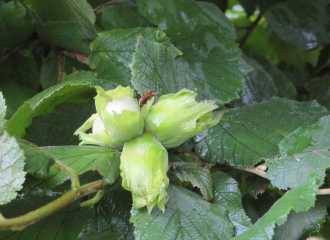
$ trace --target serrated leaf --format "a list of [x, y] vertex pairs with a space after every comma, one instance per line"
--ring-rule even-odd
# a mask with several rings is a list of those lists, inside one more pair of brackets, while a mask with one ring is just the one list
[[209, 201], [213, 199], [213, 183], [210, 172], [206, 169], [198, 166], [192, 163], [182, 162], [178, 162], [180, 163], [174, 163], [173, 165], [173, 169], [172, 173], [182, 181], [184, 182], [187, 181], [191, 183], [194, 187], [198, 187], [200, 190], [203, 196], [206, 201]]
[[17, 141], [20, 147], [24, 152], [25, 158], [25, 163], [24, 170], [28, 173], [35, 177], [41, 177], [47, 175], [49, 171], [50, 166], [51, 166], [55, 163], [54, 159], [43, 151], [37, 146], [32, 143], [22, 139], [17, 139]]
[[112, 190], [104, 195], [100, 201], [100, 202], [95, 205], [94, 204], [95, 214], [92, 218], [88, 219], [85, 228], [81, 232], [78, 239], [95, 240], [101, 240], [105, 239], [118, 240], [134, 240], [134, 234], [133, 236], [134, 226], [129, 222], [130, 214], [130, 210], [132, 206], [132, 196], [130, 192], [122, 189]]
[[161, 95], [177, 92], [184, 88], [193, 89], [193, 83], [189, 76], [186, 74], [182, 63], [175, 61], [175, 56], [181, 55], [180, 51], [176, 49], [176, 52], [172, 51], [164, 45], [160, 43], [149, 41], [139, 35], [134, 56], [134, 60], [131, 68], [132, 70], [132, 83], [134, 87], [141, 95], [151, 90], [156, 91]]
[[322, 77], [318, 78], [315, 78], [308, 82], [307, 83], [305, 86], [308, 91], [309, 89], [309, 91], [313, 97], [315, 97], [318, 102], [322, 105], [330, 109], [330, 77]]
[[234, 166], [247, 167], [252, 167], [261, 160], [259, 158], [269, 158], [279, 154], [278, 143], [287, 135], [292, 132], [300, 126], [306, 126], [317, 122], [320, 117], [329, 114], [329, 111], [314, 101], [306, 103], [302, 103], [278, 98], [274, 98], [268, 101], [250, 106], [227, 110], [220, 122], [220, 123], [209, 129], [209, 133], [206, 137], [202, 135], [197, 135], [195, 147], [196, 153], [202, 158], [209, 162], [216, 163], [225, 163], [225, 161]]
[[244, 211], [242, 204], [241, 194], [239, 188], [239, 184], [232, 178], [231, 178], [226, 174], [222, 172], [218, 171], [212, 174], [212, 177], [214, 185], [214, 198], [212, 203], [218, 205], [227, 209], [228, 211], [230, 221], [232, 222], [235, 228], [235, 236], [240, 235], [252, 226], [251, 221]]
[[7, 108], [4, 97], [3, 98], [3, 94], [4, 93], [0, 92], [0, 133], [2, 132], [7, 121], [5, 120], [6, 110]]
[[0, 174], [1, 178], [0, 185], [0, 205], [4, 204], [9, 202], [16, 197], [17, 194], [16, 191], [20, 190], [25, 180], [25, 172], [23, 171], [24, 167], [24, 159], [25, 161], [24, 152], [20, 148], [14, 137], [9, 136], [5, 130], [0, 136]]
[[259, 57], [255, 59], [251, 58], [245, 57], [245, 60], [254, 70], [247, 75], [243, 84], [245, 89], [239, 93], [240, 99], [236, 100], [233, 105], [236, 107], [241, 106], [245, 106], [263, 102], [269, 99], [274, 96], [291, 99], [295, 100], [296, 91], [294, 86], [290, 80], [278, 69], [265, 59]]
[[[87, 209], [80, 209], [79, 202], [75, 202], [59, 212], [32, 225], [27, 227], [20, 231], [0, 231], [0, 239], [15, 240], [38, 239], [49, 240], [76, 240], [80, 232], [84, 226], [87, 219], [93, 215], [93, 211], [91, 208]], [[23, 199], [16, 200], [0, 208], [0, 212], [7, 218], [16, 217], [40, 207], [55, 199], [60, 197], [60, 195], [50, 196], [29, 195], [24, 197]]]
[[146, 208], [140, 209], [132, 209], [131, 214], [131, 220], [135, 226], [135, 231], [134, 231], [136, 240], [143, 239], [148, 239], [152, 240], [157, 239], [192, 239], [190, 240], [201, 239], [205, 240], [214, 239], [224, 240], [227, 239], [231, 239], [234, 233], [232, 224], [227, 217], [227, 211], [223, 208], [214, 204], [209, 203], [203, 200], [202, 197], [197, 194], [178, 186], [170, 185], [167, 189], [169, 196], [169, 200], [165, 207], [165, 213], [155, 207], [149, 216]]
[[0, 5], [0, 32], [3, 34], [0, 34], [0, 48], [6, 48], [15, 47], [21, 45], [31, 37], [33, 31], [32, 27], [24, 18], [20, 13], [20, 11], [25, 15], [26, 9], [19, 4], [20, 9], [16, 9], [13, 2], [9, 2], [5, 4], [4, 3]]
[[330, 34], [328, 30], [330, 22], [330, 9], [325, 5], [328, 3], [321, 1], [313, 1], [299, 0], [297, 1], [290, 1], [282, 2], [270, 8], [265, 12], [265, 16], [269, 23], [272, 29], [279, 37], [293, 46], [307, 50], [324, 46], [330, 42]]
[[275, 228], [275, 231], [273, 239], [276, 240], [281, 240], [285, 239], [296, 240], [305, 239], [309, 236], [311, 232], [318, 232], [323, 224], [324, 218], [327, 213], [326, 207], [327, 208], [329, 201], [327, 196], [319, 196], [316, 201], [315, 206], [305, 212], [298, 212], [292, 211], [289, 215], [286, 222], [282, 225]]
[[194, 82], [194, 91], [198, 93], [199, 100], [210, 99], [217, 99], [219, 104], [222, 106], [227, 102], [238, 98], [237, 92], [243, 89], [242, 83], [245, 75], [251, 69], [244, 61], [241, 57], [241, 52], [232, 38], [236, 37], [235, 36], [232, 25], [221, 11], [212, 4], [197, 1], [177, 0], [166, 1], [138, 0], [138, 8], [142, 15], [148, 19], [151, 23], [155, 24], [171, 38], [171, 42], [184, 54], [176, 60], [183, 63], [186, 72]]
[[25, 129], [32, 124], [32, 119], [37, 116], [46, 114], [52, 111], [56, 105], [63, 103], [82, 103], [90, 101], [95, 94], [95, 90], [90, 86], [98, 83], [93, 79], [89, 81], [87, 80], [83, 81], [67, 82], [53, 86], [42, 92], [36, 95], [32, 98], [25, 102], [8, 122], [6, 129], [10, 134], [19, 137], [23, 137], [25, 134]]
[[305, 182], [298, 187], [291, 190], [285, 193], [282, 198], [279, 199], [264, 216], [263, 216], [249, 229], [240, 235], [234, 238], [234, 240], [241, 240], [252, 239], [257, 240], [272, 239], [274, 232], [275, 224], [282, 225], [287, 219], [287, 217], [291, 210], [294, 210], [298, 212], [305, 211], [311, 208], [314, 204], [318, 190], [317, 178], [318, 177], [312, 174], [305, 179]]
[[136, 48], [137, 36], [142, 36], [147, 40], [152, 40], [165, 45], [171, 47], [169, 40], [164, 33], [157, 29], [145, 28], [138, 27], [140, 28], [126, 29], [112, 29], [114, 30], [99, 33], [97, 38], [91, 43], [92, 54], [89, 59], [91, 68], [96, 69], [99, 78], [111, 80], [122, 85], [130, 85], [131, 75], [130, 66], [133, 61], [133, 54]]
[[39, 146], [50, 146], [73, 145], [78, 145], [80, 141], [78, 137], [73, 134], [92, 114], [96, 113], [95, 102], [90, 102], [83, 104], [74, 104], [70, 103], [57, 105], [52, 112], [45, 115], [41, 115], [34, 118], [31, 126], [26, 129], [26, 135], [23, 137], [27, 140]]
[[[202, 24], [202, 26], [220, 26], [222, 30], [229, 34], [231, 38], [235, 38], [235, 29], [233, 25], [219, 8], [218, 8], [213, 4], [205, 2], [190, 1], [184, 0], [175, 1], [171, 0], [171, 1], [160, 0], [156, 1], [148, 0], [138, 0], [137, 3], [138, 9], [142, 15], [148, 19], [152, 23], [159, 25], [160, 29], [164, 31], [175, 32], [186, 24], [188, 29], [193, 30], [196, 26], [196, 24]], [[182, 32], [178, 35], [184, 34]]]
[[126, 29], [138, 27], [151, 27], [152, 25], [141, 16], [134, 5], [127, 3], [126, 5], [124, 1], [121, 5], [118, 4], [106, 7], [105, 7], [101, 10], [102, 14], [101, 20], [101, 24], [104, 30], [106, 31], [114, 29]]
[[311, 126], [301, 127], [296, 130], [287, 136], [279, 143], [279, 147], [282, 158], [279, 160], [273, 162], [271, 166], [269, 166], [266, 176], [270, 179], [273, 185], [281, 189], [285, 189], [291, 187], [296, 187], [300, 185], [309, 174], [314, 173], [318, 176], [321, 185], [325, 176], [325, 170], [330, 167], [330, 152], [329, 148], [330, 136], [330, 116], [324, 116], [317, 123]]
[[[63, 146], [59, 147], [46, 147], [40, 148], [48, 154], [62, 161], [68, 165], [75, 170], [78, 175], [90, 170], [98, 171], [105, 179], [105, 184], [113, 184], [118, 180], [120, 172], [119, 168], [120, 162], [120, 153], [115, 150], [107, 148], [94, 146]], [[63, 182], [68, 179], [68, 175], [61, 169], [54, 165], [50, 169], [49, 173], [44, 176], [35, 184], [40, 184], [44, 187], [48, 187], [56, 185]]]

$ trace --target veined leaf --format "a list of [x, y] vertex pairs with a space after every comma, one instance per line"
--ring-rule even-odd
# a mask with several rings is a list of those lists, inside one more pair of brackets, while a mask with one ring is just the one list
[[329, 23], [330, 25], [330, 10], [327, 6], [326, 1], [313, 1], [300, 0], [296, 1], [290, 1], [282, 2], [270, 8], [265, 12], [265, 16], [273, 30], [275, 31], [280, 38], [294, 46], [300, 48], [307, 50], [324, 46], [330, 42]]
[[213, 173], [212, 172], [212, 177], [214, 184], [214, 198], [212, 203], [218, 205], [227, 209], [228, 211], [230, 221], [232, 222], [235, 228], [235, 236], [239, 235], [246, 231], [252, 226], [251, 221], [246, 215], [242, 205], [241, 195], [238, 184], [235, 180], [222, 172], [218, 171]]
[[281, 140], [300, 126], [306, 126], [317, 122], [320, 117], [329, 114], [329, 111], [314, 101], [307, 103], [302, 103], [284, 99], [274, 98], [268, 101], [250, 106], [226, 110], [224, 115], [219, 124], [209, 129], [209, 133], [206, 137], [199, 133], [195, 139], [196, 143], [195, 148], [197, 154], [202, 158], [209, 162], [223, 163], [226, 161], [234, 166], [247, 167], [252, 167], [261, 160], [259, 158], [269, 158], [279, 154], [278, 145]]
[[285, 239], [296, 240], [305, 239], [309, 236], [311, 232], [318, 232], [323, 224], [325, 215], [327, 214], [327, 207], [329, 203], [329, 199], [328, 196], [318, 196], [316, 200], [315, 204], [312, 208], [305, 212], [296, 212], [294, 211], [289, 214], [287, 220], [284, 224], [279, 226], [275, 228], [275, 233], [273, 239], [276, 240], [281, 240]]
[[193, 240], [198, 239], [204, 240], [215, 239], [222, 240], [231, 239], [233, 235], [233, 226], [227, 216], [227, 211], [223, 208], [214, 204], [209, 203], [203, 200], [202, 197], [197, 194], [183, 188], [171, 185], [166, 189], [169, 195], [169, 200], [165, 207], [165, 213], [156, 207], [153, 210], [149, 216], [146, 208], [138, 209], [132, 209], [131, 214], [131, 220], [135, 226], [135, 231], [134, 231], [136, 240], [144, 239], [148, 239], [152, 240], [157, 239], [185, 239], [185, 240], [189, 239]]
[[146, 28], [138, 27], [140, 28], [126, 29], [116, 29], [109, 31], [99, 33], [98, 36], [91, 44], [92, 55], [90, 57], [90, 64], [91, 68], [96, 68], [99, 78], [106, 79], [125, 85], [130, 85], [131, 76], [130, 67], [133, 61], [133, 54], [135, 50], [138, 36], [142, 36], [147, 40], [152, 40], [165, 45], [173, 49], [173, 47], [164, 33], [157, 29]]
[[[120, 154], [115, 150], [107, 148], [94, 146], [64, 146], [60, 147], [46, 147], [40, 148], [48, 154], [62, 161], [68, 165], [75, 170], [77, 174], [81, 174], [87, 171], [91, 170], [98, 171], [104, 178], [106, 184], [112, 184], [116, 182], [119, 177]], [[64, 170], [61, 169], [54, 165], [50, 169], [48, 175], [47, 173], [35, 184], [40, 184], [45, 187], [53, 186], [63, 182], [68, 179], [68, 177]]]
[[209, 201], [213, 199], [213, 184], [210, 172], [206, 169], [196, 165], [192, 163], [184, 162], [177, 162], [179, 163], [174, 163], [172, 173], [182, 181], [187, 181], [191, 183], [194, 187], [198, 187], [200, 190], [203, 196], [206, 201]]
[[25, 180], [25, 176], [26, 172], [23, 171], [25, 158], [24, 153], [20, 148], [15, 138], [8, 135], [7, 131], [2, 131], [6, 121], [4, 120], [6, 109], [5, 101], [1, 92], [0, 93], [0, 150], [0, 174], [1, 178], [0, 183], [0, 205], [4, 204], [9, 202], [17, 196], [16, 191], [20, 190]]
[[132, 83], [134, 87], [141, 95], [151, 90], [159, 92], [160, 95], [177, 92], [184, 88], [193, 89], [193, 83], [189, 76], [185, 72], [183, 65], [175, 60], [175, 57], [182, 54], [179, 50], [175, 49], [175, 52], [164, 45], [160, 43], [149, 41], [139, 35], [134, 56], [134, 60], [132, 66]]
[[241, 57], [241, 52], [234, 40], [235, 36], [232, 25], [221, 11], [211, 4], [203, 2], [182, 0], [162, 0], [158, 1], [146, 0], [137, 0], [139, 12], [152, 23], [157, 25], [162, 30], [171, 38], [171, 42], [184, 54], [176, 60], [182, 63], [186, 72], [194, 82], [194, 91], [198, 93], [199, 100], [210, 99], [217, 99], [219, 105], [223, 106], [226, 103], [238, 98], [237, 92], [243, 89], [242, 83], [245, 76], [251, 69], [244, 61]]
[[305, 180], [303, 184], [298, 187], [291, 190], [285, 193], [283, 197], [278, 200], [265, 215], [260, 218], [252, 227], [242, 234], [234, 238], [234, 240], [241, 240], [252, 239], [257, 240], [272, 239], [274, 232], [275, 224], [282, 225], [287, 219], [287, 217], [291, 210], [294, 210], [298, 212], [305, 211], [311, 208], [314, 204], [318, 190], [317, 177], [313, 174], [308, 176]]
[[130, 211], [132, 206], [132, 196], [130, 192], [120, 188], [118, 189], [112, 190], [104, 195], [100, 201], [94, 206], [95, 214], [92, 218], [88, 219], [85, 227], [79, 235], [79, 239], [86, 240], [100, 240], [104, 239], [119, 240], [133, 240], [135, 239], [133, 234], [134, 228], [133, 224], [129, 222], [130, 215]]
[[300, 186], [306, 177], [312, 173], [315, 173], [318, 177], [320, 184], [322, 184], [325, 176], [325, 170], [330, 168], [330, 152], [329, 148], [330, 136], [330, 116], [324, 116], [317, 123], [311, 126], [301, 127], [296, 130], [284, 138], [279, 144], [280, 153], [282, 154], [282, 158], [274, 162], [269, 168], [266, 175], [271, 181], [274, 186], [283, 189]]
[[18, 137], [23, 137], [25, 134], [25, 129], [31, 125], [33, 118], [40, 115], [44, 115], [52, 111], [56, 105], [63, 103], [82, 103], [90, 101], [95, 94], [95, 89], [90, 86], [96, 84], [95, 80], [93, 79], [89, 81], [87, 80], [71, 82], [65, 82], [54, 86], [49, 88], [30, 99], [23, 104], [10, 120], [7, 125], [6, 129], [9, 133]]

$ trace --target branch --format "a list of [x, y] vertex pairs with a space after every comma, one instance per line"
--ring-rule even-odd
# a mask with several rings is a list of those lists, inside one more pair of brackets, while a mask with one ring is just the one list
[[76, 59], [80, 62], [84, 64], [89, 65], [89, 61], [87, 57], [80, 53], [68, 51], [67, 50], [63, 50], [62, 53], [65, 55]]
[[116, 2], [118, 2], [118, 0], [114, 0], [107, 2], [97, 7], [93, 10], [95, 14], [97, 12], [104, 7], [112, 4]]
[[3, 56], [0, 60], [0, 65], [1, 63], [2, 62], [14, 53], [20, 49], [24, 46], [26, 45], [24, 44], [22, 45], [17, 47], [12, 50], [7, 54]]
[[90, 207], [94, 205], [95, 204], [100, 201], [100, 200], [103, 196], [105, 192], [105, 189], [101, 189], [103, 190], [98, 191], [93, 198], [90, 199], [86, 201], [81, 203], [80, 206], [81, 208]]
[[237, 167], [237, 169], [253, 173], [262, 177], [268, 179], [266, 176], [266, 172], [261, 170], [260, 169], [259, 167], [253, 168], [242, 168], [235, 166], [236, 169]]
[[254, 29], [255, 28], [262, 17], [262, 14], [260, 13], [257, 18], [247, 29], [247, 31], [241, 40], [239, 44], [239, 47], [242, 47], [245, 43], [248, 38]]
[[56, 83], [57, 84], [61, 83], [62, 77], [63, 79], [64, 68], [63, 66], [64, 62], [64, 58], [61, 52], [59, 52], [57, 53], [58, 61], [58, 69]]
[[326, 189], [319, 189], [318, 193], [316, 194], [319, 195], [329, 195], [330, 193], [330, 189], [328, 188]]
[[[8, 219], [4, 218], [0, 215], [0, 230], [21, 230], [27, 226], [30, 225], [47, 217], [64, 208], [74, 201], [84, 196], [97, 191], [104, 189], [103, 185], [105, 180], [101, 180], [95, 181], [79, 187], [77, 192], [71, 190], [59, 198], [53, 201], [42, 207], [28, 213], [24, 215], [17, 217]], [[105, 187], [111, 187], [112, 185]]]

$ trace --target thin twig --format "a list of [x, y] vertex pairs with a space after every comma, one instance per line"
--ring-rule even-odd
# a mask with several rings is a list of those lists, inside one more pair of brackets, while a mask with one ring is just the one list
[[263, 171], [258, 168], [259, 167], [253, 168], [242, 168], [235, 166], [236, 169], [237, 167], [237, 169], [253, 173], [262, 177], [268, 179], [266, 176], [266, 172]]
[[85, 65], [89, 65], [89, 61], [87, 57], [80, 53], [68, 51], [66, 50], [64, 50], [61, 52], [65, 55], [76, 59], [82, 63], [87, 64]]
[[[0, 215], [0, 230], [21, 230], [27, 226], [39, 221], [47, 217], [64, 208], [74, 201], [84, 196], [93, 192], [98, 191], [104, 188], [103, 183], [104, 185], [104, 179], [95, 181], [79, 187], [77, 192], [71, 190], [59, 198], [49, 203], [44, 206], [19, 217], [11, 218], [7, 219]], [[111, 187], [112, 185], [105, 187]]]
[[60, 51], [57, 53], [58, 61], [58, 69], [56, 83], [57, 84], [61, 83], [62, 77], [63, 79], [64, 69], [64, 59], [63, 55]]
[[241, 40], [239, 44], [239, 47], [242, 47], [245, 43], [248, 38], [254, 29], [255, 28], [262, 17], [262, 14], [260, 13], [257, 18], [247, 29], [247, 31]]
[[97, 7], [93, 10], [95, 14], [97, 12], [104, 7], [112, 4], [118, 1], [119, 0], [113, 0], [108, 2], [107, 2]]
[[330, 193], [330, 189], [328, 188], [326, 189], [319, 189], [317, 196], [318, 195], [329, 195]]
[[81, 203], [80, 206], [82, 208], [91, 207], [95, 204], [100, 201], [100, 200], [104, 194], [105, 193], [105, 189], [101, 189], [103, 190], [98, 191], [93, 198], [90, 199], [86, 201]]
[[58, 159], [55, 159], [55, 161], [56, 165], [62, 169], [67, 173], [71, 180], [72, 185], [72, 189], [75, 191], [77, 191], [80, 186], [80, 184], [78, 176], [76, 172], [69, 166], [63, 162]]
[[8, 53], [0, 59], [0, 65], [1, 63], [2, 62], [7, 58], [20, 49], [24, 46], [26, 45], [24, 44], [22, 45], [21, 45], [15, 48]]

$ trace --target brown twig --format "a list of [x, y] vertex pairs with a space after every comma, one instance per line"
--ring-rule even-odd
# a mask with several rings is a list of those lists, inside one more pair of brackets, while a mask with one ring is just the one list
[[57, 52], [58, 64], [58, 69], [56, 83], [57, 84], [61, 83], [62, 77], [63, 79], [64, 69], [64, 59], [63, 55], [61, 51], [59, 51]]
[[117, 2], [119, 0], [114, 0], [107, 2], [97, 7], [93, 10], [95, 14], [97, 12], [104, 7], [112, 4], [113, 3]]
[[247, 29], [247, 31], [241, 40], [239, 44], [239, 47], [242, 47], [245, 43], [248, 38], [254, 29], [257, 25], [260, 20], [261, 20], [262, 16], [262, 14], [260, 13], [257, 18]]
[[14, 53], [26, 45], [24, 44], [22, 45], [21, 45], [13, 49], [8, 53], [1, 58], [0, 60], [0, 64], [6, 59]]
[[67, 50], [63, 50], [62, 52], [63, 54], [72, 58], [74, 58], [78, 60], [80, 62], [84, 64], [89, 65], [89, 61], [87, 57], [80, 53], [68, 51]]

